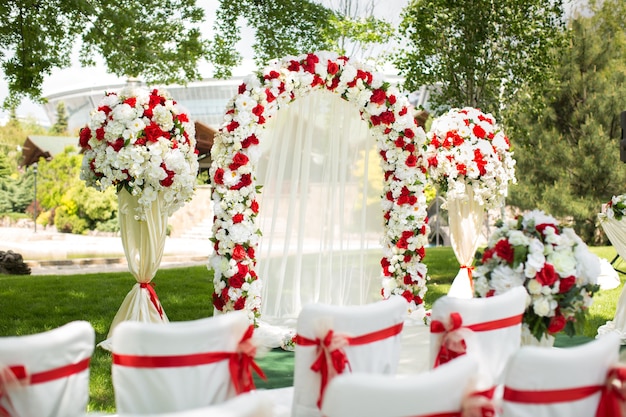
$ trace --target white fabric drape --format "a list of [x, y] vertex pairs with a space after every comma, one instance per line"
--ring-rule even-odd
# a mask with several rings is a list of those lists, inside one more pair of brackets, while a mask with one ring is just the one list
[[450, 241], [455, 255], [461, 267], [452, 284], [448, 293], [449, 296], [460, 298], [473, 298], [473, 292], [471, 278], [471, 267], [475, 253], [479, 244], [480, 230], [483, 223], [485, 210], [483, 206], [477, 202], [474, 198], [473, 188], [467, 184], [467, 199], [452, 199], [447, 201], [448, 216], [450, 236]]
[[[600, 217], [600, 224], [607, 236], [621, 258], [626, 260], [626, 217], [619, 220], [612, 218], [606, 218]], [[616, 307], [615, 314], [613, 320], [607, 322], [598, 328], [598, 335], [601, 336], [607, 333], [615, 332], [620, 335], [622, 344], [626, 344], [626, 294], [623, 288]]]
[[259, 203], [259, 225], [263, 235], [259, 244], [257, 272], [263, 283], [261, 320], [276, 325], [295, 327], [295, 321], [304, 303], [317, 302], [338, 305], [360, 305], [379, 299], [380, 287], [383, 222], [380, 202], [383, 177], [375, 141], [355, 105], [330, 92], [317, 91], [296, 100], [287, 107], [282, 109], [268, 122], [257, 172], [257, 183], [263, 187]]
[[145, 222], [135, 219], [135, 210], [138, 206], [138, 198], [123, 189], [118, 194], [118, 211], [122, 243], [127, 261], [129, 270], [137, 281], [123, 301], [111, 324], [107, 339], [98, 345], [111, 351], [110, 338], [116, 325], [123, 321], [130, 320], [155, 323], [168, 322], [168, 319], [153, 288], [149, 285], [158, 270], [164, 251], [168, 218], [167, 213], [162, 209], [163, 199], [160, 194], [146, 214]]

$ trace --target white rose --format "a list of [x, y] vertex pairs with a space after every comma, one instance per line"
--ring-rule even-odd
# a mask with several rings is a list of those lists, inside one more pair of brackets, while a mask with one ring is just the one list
[[556, 307], [556, 302], [547, 297], [543, 296], [533, 297], [533, 301], [532, 303], [533, 307], [533, 311], [539, 316], [544, 317], [548, 317], [553, 315]]
[[523, 275], [518, 272], [516, 272], [507, 265], [499, 265], [494, 268], [491, 274], [491, 284], [495, 290], [497, 294], [502, 294], [515, 287], [523, 285], [525, 279]]
[[576, 260], [572, 252], [568, 248], [564, 250], [559, 250], [555, 251], [547, 257], [547, 261], [553, 265], [557, 273], [562, 277], [575, 276], [576, 274]]
[[541, 294], [542, 290], [542, 286], [536, 279], [532, 279], [526, 284], [527, 289], [530, 294], [537, 295]]

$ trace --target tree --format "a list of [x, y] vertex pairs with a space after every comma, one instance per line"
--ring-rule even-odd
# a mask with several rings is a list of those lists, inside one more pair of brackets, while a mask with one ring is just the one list
[[64, 102], [60, 101], [57, 105], [56, 112], [57, 117], [55, 122], [53, 126], [52, 126], [50, 130], [50, 134], [55, 135], [62, 136], [68, 134], [68, 116]]
[[95, 55], [103, 56], [108, 71], [118, 76], [137, 77], [142, 76], [147, 82], [180, 83], [199, 78], [198, 61], [205, 55], [207, 44], [201, 38], [198, 26], [204, 19], [203, 10], [195, 5], [195, 0], [127, 0], [122, 2], [113, 0], [9, 0], [0, 2], [0, 43], [3, 47], [0, 56], [0, 62], [9, 86], [9, 95], [4, 104], [4, 108], [15, 108], [24, 97], [40, 100], [43, 79], [52, 69], [69, 67], [74, 45], [80, 40], [79, 59], [82, 65], [95, 65]]
[[363, 11], [357, 8], [358, 2], [350, 0], [340, 0], [337, 12], [311, 0], [274, 1], [270, 0], [244, 0], [238, 1], [220, 0], [220, 6], [217, 12], [214, 26], [215, 36], [210, 45], [209, 59], [216, 66], [216, 77], [230, 77], [233, 68], [241, 63], [242, 57], [235, 47], [241, 38], [239, 22], [242, 18], [255, 32], [254, 59], [257, 66], [263, 66], [270, 59], [320, 50], [330, 50], [345, 54], [350, 46], [352, 54], [360, 49], [367, 50], [369, 46], [383, 43], [390, 40], [394, 31], [388, 22], [374, 17], [373, 1], [366, 7], [365, 16], [357, 16]]
[[531, 95], [520, 95], [509, 111], [509, 135], [514, 138], [519, 186], [513, 187], [509, 203], [525, 209], [540, 208], [556, 216], [571, 219], [578, 234], [589, 243], [598, 242], [597, 214], [612, 195], [622, 194], [626, 176], [626, 164], [619, 161], [619, 141], [621, 134], [619, 119], [620, 113], [625, 110], [626, 82], [626, 4], [620, 0], [606, 0], [598, 5], [591, 1], [592, 16], [578, 16], [569, 25], [569, 45], [561, 51], [557, 70], [558, 78], [552, 90], [543, 100], [543, 110], [539, 112], [528, 112]]
[[404, 45], [394, 61], [401, 74], [405, 76], [405, 88], [409, 91], [414, 91], [424, 85], [433, 86], [429, 100], [433, 110], [440, 112], [452, 107], [472, 106], [493, 114], [498, 117], [502, 106], [524, 86], [533, 85], [536, 92], [549, 78], [554, 60], [551, 53], [559, 43], [562, 29], [562, 8], [560, 0], [412, 0], [403, 12], [399, 31]]

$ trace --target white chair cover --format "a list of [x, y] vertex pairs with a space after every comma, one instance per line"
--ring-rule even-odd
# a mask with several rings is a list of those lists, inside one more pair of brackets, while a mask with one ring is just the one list
[[[467, 347], [467, 351], [478, 355], [482, 379], [477, 383], [485, 389], [501, 383], [502, 373], [510, 356], [519, 349], [521, 337], [521, 318], [526, 306], [527, 293], [524, 287], [519, 286], [514, 288], [503, 294], [491, 297], [483, 298], [462, 299], [454, 297], [444, 296], [435, 301], [432, 307], [431, 316], [432, 322], [438, 321], [447, 326], [452, 313], [459, 313], [462, 318], [462, 331]], [[516, 324], [504, 326], [493, 330], [479, 331], [472, 331], [464, 327], [517, 317]], [[430, 362], [433, 367], [442, 342], [444, 333], [433, 333], [431, 324]]]
[[211, 363], [201, 364], [176, 365], [151, 367], [151, 365], [122, 365], [122, 359], [129, 355], [142, 357], [171, 356], [180, 357], [185, 355], [214, 356], [216, 352], [236, 352], [239, 344], [250, 325], [247, 314], [239, 311], [222, 315], [190, 321], [161, 324], [130, 321], [122, 322], [115, 328], [112, 340], [113, 356], [112, 375], [117, 413], [140, 414], [173, 412], [203, 407], [223, 402], [236, 394], [229, 371], [229, 360], [225, 358]]
[[[336, 333], [341, 333], [356, 337], [387, 329], [402, 324], [407, 314], [407, 303], [404, 298], [396, 296], [389, 299], [360, 306], [338, 306], [318, 304], [305, 305], [298, 319], [297, 332], [298, 336], [311, 340], [324, 339], [329, 329]], [[320, 417], [320, 411], [317, 405], [320, 394], [321, 384], [320, 373], [310, 370], [318, 355], [318, 347], [296, 344], [294, 372], [294, 389], [292, 409], [292, 417]], [[343, 349], [349, 361], [351, 372], [359, 373], [395, 374], [400, 354], [400, 333], [366, 344], [343, 347]]]
[[[75, 321], [55, 329], [41, 333], [23, 336], [0, 337], [0, 415], [7, 414], [12, 417], [76, 417], [85, 415], [89, 396], [89, 360], [93, 353], [95, 341], [95, 331], [87, 321]], [[6, 367], [14, 368], [22, 365], [28, 378], [24, 380], [18, 380], [13, 373], [8, 373]]]
[[137, 282], [131, 289], [120, 306], [112, 322], [106, 339], [98, 345], [107, 350], [111, 350], [111, 338], [115, 327], [120, 323], [127, 320], [158, 323], [167, 323], [168, 319], [155, 291], [150, 284], [160, 265], [164, 250], [168, 218], [167, 213], [163, 208], [164, 201], [162, 194], [152, 203], [150, 210], [146, 212], [146, 220], [140, 221], [135, 219], [136, 209], [139, 205], [137, 197], [122, 189], [118, 194], [118, 200], [119, 210], [118, 215], [120, 224], [121, 238], [129, 270]]
[[474, 377], [478, 368], [478, 363], [472, 355], [464, 356], [432, 370], [419, 374], [403, 376], [360, 374], [356, 373], [338, 376], [329, 384], [322, 409], [322, 414], [326, 417], [346, 417], [350, 416], [369, 417], [416, 417], [430, 415], [450, 415], [461, 412], [463, 398], [471, 391]]
[[479, 244], [480, 230], [484, 220], [485, 208], [474, 199], [473, 187], [469, 184], [466, 185], [467, 194], [465, 199], [451, 199], [446, 202], [446, 206], [448, 211], [448, 217], [450, 238], [450, 242], [456, 257], [461, 267], [448, 292], [448, 296], [462, 298], [471, 298], [474, 296], [473, 291], [473, 284], [471, 278], [471, 269], [474, 257]]
[[618, 363], [619, 351], [619, 335], [611, 334], [605, 337], [579, 346], [568, 348], [550, 348], [531, 346], [524, 346], [512, 356], [505, 372], [504, 384], [505, 386], [502, 404], [503, 417], [588, 417], [595, 416], [601, 394], [599, 392], [580, 400], [570, 401], [548, 404], [532, 404], [513, 402], [506, 399], [507, 389], [539, 391], [585, 387], [597, 385], [604, 386], [609, 368]]
[[272, 325], [294, 328], [303, 305], [310, 303], [341, 305], [360, 305], [380, 300], [382, 247], [380, 242], [384, 232], [380, 197], [384, 178], [375, 139], [355, 105], [328, 91], [314, 91], [281, 109], [267, 122], [256, 175], [258, 184], [263, 186], [259, 201], [258, 224], [263, 234], [259, 244], [257, 273], [263, 282], [261, 316], [262, 320]]
[[[177, 412], [153, 414], [154, 416], [163, 417], [273, 417], [273, 409], [272, 404], [268, 396], [264, 392], [256, 391], [239, 395], [220, 404], [211, 406]], [[118, 417], [147, 417], [150, 415], [144, 414], [119, 414]]]

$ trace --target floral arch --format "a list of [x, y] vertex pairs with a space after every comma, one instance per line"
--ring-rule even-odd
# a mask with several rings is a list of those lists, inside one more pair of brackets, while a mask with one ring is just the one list
[[382, 294], [384, 298], [396, 295], [405, 297], [410, 302], [410, 312], [423, 311], [423, 297], [426, 291], [427, 271], [423, 262], [428, 231], [424, 190], [427, 163], [422, 155], [426, 142], [425, 132], [416, 123], [407, 98], [366, 66], [329, 52], [318, 52], [273, 61], [256, 77], [251, 77], [239, 86], [238, 93], [227, 105], [224, 122], [215, 138], [210, 173], [213, 190], [214, 215], [213, 234], [214, 251], [211, 255], [210, 266], [214, 271], [214, 286], [213, 303], [216, 311], [247, 310], [251, 320], [256, 320], [260, 315], [262, 277], [257, 276], [255, 269], [260, 232], [256, 219], [260, 209], [257, 199], [261, 188], [257, 186], [255, 174], [260, 152], [258, 146], [264, 137], [266, 122], [277, 114], [278, 110], [316, 90], [327, 90], [356, 105], [376, 140], [384, 177], [381, 218], [384, 222], [383, 255], [381, 260]]

